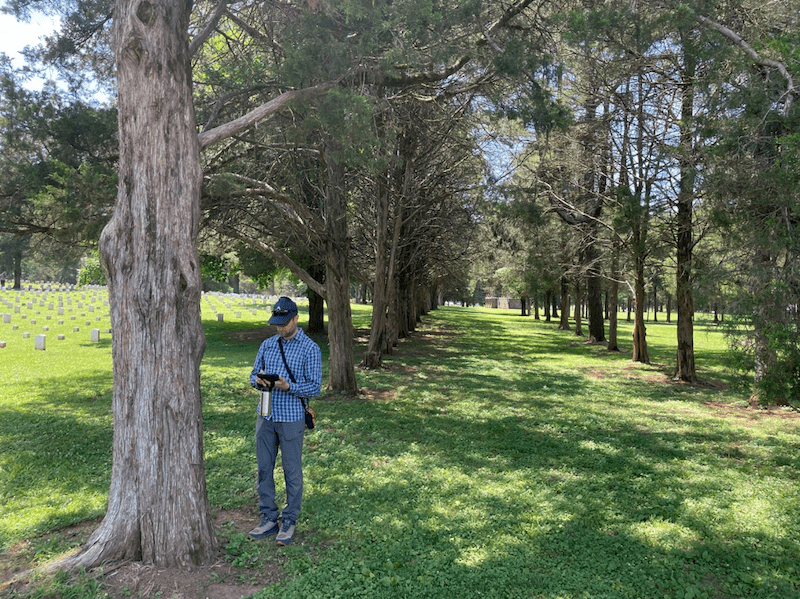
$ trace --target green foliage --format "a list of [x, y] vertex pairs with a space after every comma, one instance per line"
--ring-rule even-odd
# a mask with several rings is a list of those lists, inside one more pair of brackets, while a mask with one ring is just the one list
[[376, 141], [372, 133], [372, 109], [366, 96], [347, 89], [336, 89], [326, 94], [312, 113], [313, 117], [304, 121], [303, 126], [307, 133], [320, 130], [324, 136], [335, 139], [340, 149], [333, 154], [336, 160], [352, 166], [360, 165], [372, 158], [372, 148]]
[[[748, 296], [739, 303], [747, 317], [730, 317], [725, 324], [725, 330], [729, 340], [732, 365], [739, 374], [739, 386], [748, 391], [752, 390], [754, 397], [763, 405], [791, 405], [800, 409], [800, 320], [795, 302], [796, 296], [790, 287], [784, 284], [773, 283], [765, 287], [758, 295]], [[753, 379], [756, 360], [760, 357], [763, 364], [763, 370]]]
[[217, 256], [210, 254], [204, 253], [200, 255], [201, 274], [204, 280], [206, 279], [217, 282], [225, 281], [229, 277], [230, 267], [229, 261], [224, 257]]
[[78, 274], [78, 286], [93, 285], [106, 285], [105, 277], [101, 265], [98, 252], [94, 251], [91, 255], [84, 258], [83, 263]]

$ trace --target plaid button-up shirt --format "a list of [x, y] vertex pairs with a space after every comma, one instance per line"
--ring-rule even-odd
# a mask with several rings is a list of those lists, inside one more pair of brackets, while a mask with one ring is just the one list
[[278, 344], [280, 336], [276, 335], [263, 341], [258, 351], [250, 377], [251, 386], [256, 386], [255, 375], [260, 372], [279, 375], [289, 382], [290, 387], [288, 391], [276, 388], [272, 390], [272, 414], [270, 418], [277, 422], [294, 422], [304, 418], [304, 408], [300, 398], [316, 396], [320, 392], [322, 375], [321, 360], [321, 351], [318, 345], [299, 328], [296, 334], [291, 340], [282, 342], [287, 362], [295, 378], [293, 382], [284, 364]]

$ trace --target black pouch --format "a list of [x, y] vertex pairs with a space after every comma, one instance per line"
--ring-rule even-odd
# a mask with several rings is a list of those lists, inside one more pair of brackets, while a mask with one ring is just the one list
[[309, 404], [307, 400], [304, 400], [303, 403], [305, 411], [305, 420], [306, 428], [310, 429], [314, 429], [316, 425], [316, 417], [315, 413], [313, 409]]

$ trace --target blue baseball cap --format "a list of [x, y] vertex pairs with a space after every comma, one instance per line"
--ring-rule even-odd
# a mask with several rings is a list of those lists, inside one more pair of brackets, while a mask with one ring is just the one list
[[269, 324], [278, 325], [285, 325], [294, 316], [298, 314], [298, 309], [296, 304], [290, 298], [283, 296], [275, 304], [272, 309], [272, 315], [268, 321]]

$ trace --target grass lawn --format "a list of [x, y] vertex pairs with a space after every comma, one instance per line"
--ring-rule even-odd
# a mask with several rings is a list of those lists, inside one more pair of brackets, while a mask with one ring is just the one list
[[[699, 315], [695, 329], [696, 359], [703, 386], [678, 385], [669, 380], [675, 352], [675, 325], [660, 322], [647, 325], [652, 366], [629, 361], [630, 325], [623, 320], [619, 337], [626, 353], [612, 354], [550, 324], [508, 311], [443, 307], [424, 317], [417, 334], [401, 343], [379, 371], [357, 373], [364, 394], [356, 399], [329, 394], [314, 401], [320, 426], [306, 437], [304, 503], [295, 544], [285, 549], [285, 580], [257, 591], [256, 597], [351, 597], [667, 598], [800, 597], [800, 421], [794, 411], [749, 409], [746, 397], [728, 389], [725, 343], [718, 331]], [[9, 342], [0, 355], [0, 550], [7, 553], [27, 542], [34, 564], [63, 550], [48, 532], [101, 514], [106, 507], [111, 455], [110, 344], [70, 336], [40, 352], [8, 324], [0, 324], [0, 339]], [[253, 425], [255, 398], [247, 379], [261, 336], [250, 332], [264, 322], [265, 312], [203, 303], [208, 345], [202, 368], [208, 491], [215, 510], [251, 509], [255, 521]], [[221, 531], [229, 560], [257, 568], [276, 558], [273, 545], [248, 542], [242, 532]], [[368, 327], [369, 308], [353, 305], [356, 329]]]

